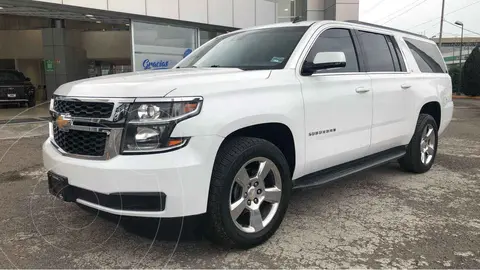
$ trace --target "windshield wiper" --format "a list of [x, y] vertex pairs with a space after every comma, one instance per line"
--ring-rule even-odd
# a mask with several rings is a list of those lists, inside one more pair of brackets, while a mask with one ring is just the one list
[[209, 67], [214, 68], [219, 68], [222, 66], [218, 65], [212, 65]]

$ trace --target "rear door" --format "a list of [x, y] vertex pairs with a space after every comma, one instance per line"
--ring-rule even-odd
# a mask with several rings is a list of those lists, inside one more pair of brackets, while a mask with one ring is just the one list
[[390, 35], [360, 30], [356, 32], [364, 52], [367, 71], [372, 81], [373, 95], [373, 105], [372, 126], [371, 143], [369, 154], [373, 154], [379, 152], [402, 145], [407, 137], [411, 136], [409, 125], [409, 106], [411, 83], [405, 65], [405, 61], [394, 37]]
[[302, 63], [312, 62], [316, 54], [320, 52], [343, 52], [346, 57], [346, 67], [319, 71], [310, 76], [304, 75], [299, 75], [299, 79], [302, 84], [302, 91], [304, 100], [306, 136], [306, 172], [310, 173], [353, 160], [364, 157], [367, 153], [370, 143], [370, 137], [372, 114], [372, 102], [371, 79], [365, 71], [361, 59], [358, 54], [359, 46], [352, 29], [340, 28], [319, 29], [314, 43]]

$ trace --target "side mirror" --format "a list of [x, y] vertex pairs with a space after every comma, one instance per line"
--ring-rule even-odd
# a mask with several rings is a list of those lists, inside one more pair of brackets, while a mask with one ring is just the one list
[[346, 55], [342, 52], [320, 52], [316, 54], [312, 64], [307, 62], [304, 65], [302, 73], [305, 75], [312, 75], [315, 71], [329, 69], [346, 67]]

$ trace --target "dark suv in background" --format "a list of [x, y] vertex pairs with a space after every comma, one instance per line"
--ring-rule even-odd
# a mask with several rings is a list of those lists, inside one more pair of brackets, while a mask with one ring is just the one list
[[27, 104], [29, 108], [35, 106], [35, 88], [28, 77], [27, 77], [22, 73], [18, 71], [12, 70], [0, 70], [0, 104], [12, 103], [23, 104]]

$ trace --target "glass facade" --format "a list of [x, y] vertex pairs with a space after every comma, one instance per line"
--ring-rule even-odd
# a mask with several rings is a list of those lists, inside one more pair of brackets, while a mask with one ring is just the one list
[[133, 35], [134, 71], [150, 70], [167, 69], [171, 68], [192, 51], [198, 47], [197, 36], [198, 30], [194, 28], [190, 28], [166, 25], [162, 25], [140, 22], [132, 22], [132, 29]]
[[214, 38], [220, 35], [227, 33], [225, 30], [208, 30], [196, 28], [179, 26], [155, 24], [143, 22], [132, 22], [132, 35], [133, 67], [134, 71], [154, 70], [171, 68], [197, 48]]
[[200, 46], [201, 46], [210, 40], [214, 38], [223, 34], [228, 33], [225, 31], [215, 31], [199, 30], [199, 32], [200, 40], [199, 38]]
[[294, 18], [298, 16], [301, 21], [302, 21], [306, 20], [307, 10], [307, 0], [278, 0], [277, 3], [277, 22], [291, 22]]

